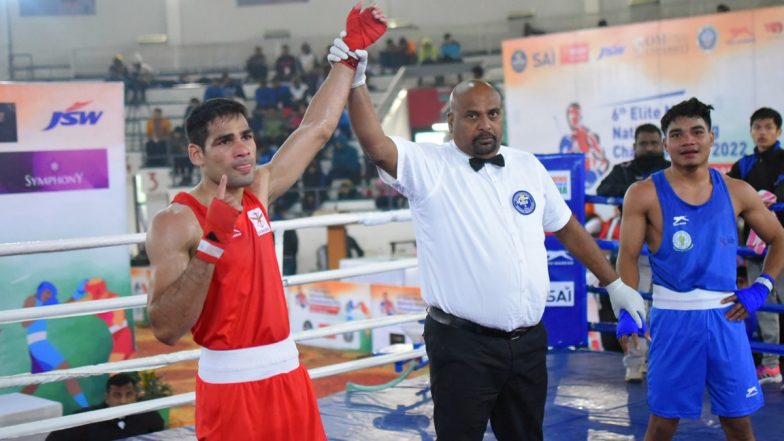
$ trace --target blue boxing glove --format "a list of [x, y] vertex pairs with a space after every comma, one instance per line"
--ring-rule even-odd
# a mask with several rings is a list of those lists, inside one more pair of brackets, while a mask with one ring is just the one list
[[640, 328], [630, 314], [624, 309], [620, 311], [616, 333], [616, 337], [620, 340], [622, 337], [636, 334], [641, 337], [645, 335], [647, 328], [644, 322], [641, 330]]
[[86, 292], [85, 287], [88, 281], [88, 279], [83, 279], [79, 284], [77, 288], [73, 294], [72, 293], [71, 300], [73, 301], [77, 301], [82, 299], [86, 296]]
[[775, 281], [770, 275], [762, 273], [753, 284], [745, 288], [735, 291], [738, 300], [743, 306], [749, 314], [752, 314], [760, 308], [765, 303], [768, 296], [774, 286]]

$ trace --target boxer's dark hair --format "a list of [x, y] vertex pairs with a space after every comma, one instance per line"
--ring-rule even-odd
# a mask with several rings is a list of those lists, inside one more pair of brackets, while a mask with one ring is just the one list
[[208, 135], [208, 127], [209, 123], [218, 118], [227, 117], [237, 117], [241, 116], [247, 120], [247, 108], [242, 104], [232, 100], [223, 98], [214, 98], [206, 101], [193, 108], [187, 117], [185, 123], [188, 142], [204, 148], [206, 139]]

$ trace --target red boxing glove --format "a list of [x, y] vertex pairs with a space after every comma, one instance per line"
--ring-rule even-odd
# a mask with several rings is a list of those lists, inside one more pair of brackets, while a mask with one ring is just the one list
[[346, 29], [347, 35], [344, 39], [350, 50], [365, 49], [380, 38], [385, 32], [387, 28], [387, 24], [373, 17], [372, 11], [372, 7], [366, 8], [360, 12], [361, 2], [358, 2], [351, 10], [347, 16], [346, 25]]
[[222, 199], [217, 198], [213, 198], [211, 203], [207, 210], [206, 223], [204, 227], [204, 235], [198, 246], [196, 253], [197, 257], [207, 262], [215, 264], [222, 255], [224, 250], [229, 244], [233, 238], [234, 232], [234, 226], [241, 212], [232, 207]]

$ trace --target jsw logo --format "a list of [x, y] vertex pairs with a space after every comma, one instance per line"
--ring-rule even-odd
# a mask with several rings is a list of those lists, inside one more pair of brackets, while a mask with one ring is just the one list
[[46, 128], [42, 131], [47, 131], [59, 126], [74, 126], [95, 125], [103, 115], [103, 111], [77, 111], [80, 109], [90, 104], [93, 101], [88, 101], [84, 102], [77, 102], [70, 106], [62, 112], [54, 112], [50, 122]]

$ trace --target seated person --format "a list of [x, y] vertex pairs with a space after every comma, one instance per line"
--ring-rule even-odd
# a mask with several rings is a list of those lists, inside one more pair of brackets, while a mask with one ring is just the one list
[[[46, 441], [79, 441], [88, 440], [92, 441], [115, 440], [164, 430], [164, 421], [156, 410], [137, 414], [133, 414], [110, 420], [97, 422], [53, 432], [46, 437]], [[99, 405], [90, 407], [81, 411], [89, 411], [103, 409], [110, 407], [135, 403], [138, 397], [138, 387], [136, 379], [130, 375], [121, 373], [110, 377], [107, 383], [104, 402]]]

